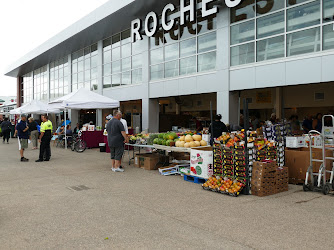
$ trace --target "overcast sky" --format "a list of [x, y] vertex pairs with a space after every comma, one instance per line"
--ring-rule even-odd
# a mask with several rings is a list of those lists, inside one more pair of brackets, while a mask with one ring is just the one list
[[0, 4], [0, 35], [1, 33], [0, 46], [1, 50], [0, 55], [0, 96], [7, 96], [9, 95], [16, 96], [16, 78], [8, 77], [3, 75], [8, 66], [24, 55], [61, 31], [109, 0], [19, 0], [3, 0]]

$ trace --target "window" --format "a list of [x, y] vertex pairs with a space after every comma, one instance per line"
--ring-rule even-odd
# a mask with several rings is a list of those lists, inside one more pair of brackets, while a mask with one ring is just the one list
[[103, 88], [117, 87], [117, 86], [141, 83], [142, 79], [142, 54], [143, 50], [142, 41], [138, 41], [132, 45], [130, 35], [130, 30], [126, 30], [111, 37], [103, 41], [103, 47], [104, 52], [103, 63]]
[[[175, 18], [175, 26], [170, 32], [163, 32], [161, 26], [155, 37], [150, 38], [150, 80], [153, 81], [169, 78], [176, 77], [180, 75], [187, 75], [205, 71], [215, 70], [216, 66], [216, 51], [217, 47], [216, 26], [216, 15], [212, 15], [203, 19], [201, 15], [201, 10], [197, 10], [197, 18], [196, 22], [186, 22], [186, 24], [182, 26], [179, 25], [179, 18]], [[189, 15], [185, 18], [189, 20]]]
[[[97, 48], [97, 44], [93, 44], [72, 54], [72, 91], [76, 90], [83, 87], [92, 90], [98, 90], [97, 76], [98, 56]], [[107, 51], [103, 51], [103, 58], [108, 57]], [[104, 69], [108, 69], [105, 66]], [[107, 46], [111, 46], [110, 44]]]
[[[50, 100], [60, 97], [69, 93], [68, 78], [68, 72], [69, 74], [68, 65], [68, 59], [69, 58], [65, 57], [51, 63], [50, 64]], [[77, 82], [78, 78], [78, 61], [76, 58], [75, 68], [76, 67], [75, 79]], [[75, 56], [77, 57], [81, 54], [77, 54]], [[72, 77], [73, 79], [73, 74]]]
[[334, 0], [284, 0], [245, 0], [238, 6], [231, 9], [230, 44], [231, 66], [235, 66], [249, 63], [258, 62], [274, 59], [317, 52], [321, 50], [325, 50], [334, 49], [333, 39], [334, 39]]

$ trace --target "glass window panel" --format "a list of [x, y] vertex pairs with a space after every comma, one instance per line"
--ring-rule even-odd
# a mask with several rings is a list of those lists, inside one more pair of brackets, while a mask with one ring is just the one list
[[312, 28], [314, 29], [305, 30], [290, 34], [287, 35], [287, 55], [290, 56], [302, 54], [307, 53], [315, 52], [320, 50], [320, 29], [318, 28]]
[[330, 24], [323, 27], [323, 50], [333, 49], [334, 47], [334, 24]]
[[103, 49], [104, 51], [112, 49], [111, 48], [111, 38], [109, 38], [104, 40], [103, 41]]
[[154, 37], [150, 37], [149, 40], [150, 38], [150, 48], [153, 49], [160, 47], [164, 44], [164, 34], [161, 28], [159, 28], [161, 29], [157, 31]]
[[96, 79], [97, 77], [97, 68], [92, 68], [91, 71], [91, 79]]
[[121, 80], [121, 74], [115, 74], [113, 75], [112, 76], [112, 85], [113, 87], [120, 86]]
[[84, 52], [85, 51], [81, 50], [77, 52], [78, 54], [78, 61], [79, 61], [83, 60], [84, 56], [83, 58], [84, 54]]
[[97, 55], [97, 48], [98, 50], [97, 44], [93, 44], [93, 46], [92, 44], [90, 48], [91, 50], [91, 56]]
[[160, 65], [155, 65], [150, 67], [150, 71], [151, 79], [152, 81], [156, 80], [161, 79], [164, 77], [164, 64], [158, 64]]
[[180, 42], [180, 56], [183, 57], [195, 54], [196, 52], [196, 38], [194, 38]]
[[112, 71], [113, 75], [115, 73], [117, 73], [121, 71], [121, 62], [119, 61], [114, 61], [116, 62], [112, 62]]
[[132, 73], [132, 83], [134, 84], [141, 83], [142, 81], [142, 69], [135, 69], [137, 70], [133, 70]]
[[192, 57], [185, 58], [180, 60], [180, 75], [183, 75], [192, 74], [196, 72], [196, 56], [192, 56]]
[[255, 15], [255, 0], [245, 0], [239, 5], [231, 9], [231, 23], [237, 22], [243, 20], [249, 19], [254, 17]]
[[111, 50], [107, 50], [109, 51], [105, 51], [103, 55], [103, 61], [104, 63], [108, 63], [111, 62]]
[[64, 83], [63, 80], [63, 78], [60, 78], [59, 81], [59, 87], [61, 87], [62, 88]]
[[278, 34], [283, 33], [285, 29], [285, 22], [284, 11], [278, 13], [262, 17], [257, 19], [257, 38], [263, 38], [268, 36], [272, 36]]
[[123, 59], [122, 60], [122, 71], [127, 71], [131, 69], [131, 57]]
[[178, 76], [179, 65], [178, 60], [173, 60], [175, 61], [166, 62], [165, 65], [165, 77], [167, 78], [174, 77]]
[[61, 69], [59, 69], [59, 78], [62, 78], [64, 76], [63, 72], [63, 68]]
[[122, 75], [122, 85], [126, 85], [131, 84], [131, 71], [126, 71], [128, 72], [123, 72]]
[[60, 97], [64, 95], [63, 87], [59, 88], [59, 95]]
[[254, 46], [254, 42], [246, 44], [245, 44], [238, 46], [232, 47], [231, 50], [231, 66], [242, 65], [242, 64], [253, 63], [255, 60]]
[[68, 76], [69, 73], [68, 66], [64, 66], [64, 76]]
[[168, 45], [164, 47], [165, 53], [165, 61], [167, 61], [174, 60], [179, 58], [179, 44], [177, 43], [173, 43], [175, 44]]
[[255, 27], [255, 21], [253, 20], [246, 22], [236, 25], [231, 26], [231, 44], [233, 45], [239, 43], [245, 42], [247, 41], [254, 40], [255, 32], [254, 33]]
[[216, 25], [217, 21], [216, 14], [203, 18], [202, 19], [201, 9], [198, 10], [197, 23], [197, 32], [198, 34], [202, 34], [209, 31], [216, 29]]
[[216, 51], [215, 51], [204, 54], [198, 55], [198, 72], [200, 72], [214, 70], [216, 69]]
[[142, 67], [142, 56], [140, 53], [139, 55], [133, 56], [132, 57], [132, 68], [137, 68]]
[[128, 57], [131, 56], [131, 43], [129, 43], [121, 46], [122, 54], [122, 58]]
[[97, 79], [92, 79], [91, 82], [90, 86], [91, 84], [91, 90], [94, 91], [98, 90], [98, 83]]
[[121, 56], [120, 53], [121, 49], [120, 51], [120, 47], [119, 47], [112, 49], [112, 61], [114, 61], [119, 60]]
[[[68, 78], [67, 77], [63, 79], [64, 81], [64, 86], [68, 86]], [[44, 89], [47, 89], [47, 85], [46, 88]]]
[[257, 43], [257, 61], [262, 61], [267, 60], [284, 57], [285, 53], [285, 45], [284, 36], [278, 36], [280, 37], [276, 37], [259, 41]]
[[103, 80], [103, 88], [110, 88], [111, 86], [111, 76], [106, 76], [108, 77], [104, 77]]
[[315, 25], [320, 23], [320, 4], [319, 0], [318, 1], [312, 2], [311, 3], [295, 7], [287, 10], [287, 30], [290, 31], [303, 28], [310, 26]]
[[90, 68], [91, 65], [90, 58], [86, 59], [85, 60], [84, 66], [85, 70], [91, 69]]
[[334, 21], [334, 1], [332, 0], [324, 0], [323, 5], [323, 10], [324, 12], [323, 17], [323, 21], [325, 22], [329, 22]]
[[78, 64], [78, 72], [80, 72], [84, 70], [84, 66], [83, 68], [84, 64], [84, 61], [79, 61]]
[[[90, 70], [86, 70], [85, 73], [85, 81], [89, 81], [91, 77]], [[110, 65], [109, 64], [109, 66], [110, 66]]]
[[216, 32], [211, 32], [213, 33], [209, 33], [205, 35], [203, 35], [198, 37], [198, 53], [207, 52], [205, 51], [215, 50], [216, 48]]
[[106, 76], [110, 75], [111, 73], [111, 64], [109, 63], [110, 64], [105, 64], [103, 67], [103, 75]]
[[122, 44], [124, 44], [129, 43], [131, 40], [131, 34], [130, 29], [125, 31], [124, 30], [121, 34], [121, 36]]
[[291, 6], [302, 3], [310, 0], [285, 0], [287, 1], [287, 5], [288, 7]]
[[284, 1], [282, 0], [257, 0], [257, 5], [256, 7], [257, 15], [262, 15], [275, 11], [282, 9], [285, 7]]
[[72, 83], [75, 84], [78, 82], [78, 78], [77, 74], [73, 74], [72, 77]]
[[197, 34], [197, 26], [196, 22], [189, 22], [189, 16], [187, 13], [186, 18], [185, 24], [184, 26], [180, 26], [180, 32], [179, 30], [180, 38], [181, 39], [186, 39], [192, 37]]
[[79, 72], [78, 75], [78, 83], [80, 83], [84, 81], [84, 72]]
[[120, 34], [115, 34], [117, 35], [112, 36], [112, 48], [114, 48], [120, 46]]
[[[73, 62], [77, 62], [78, 56], [78, 52], [74, 52], [72, 55], [72, 60]], [[54, 61], [52, 66], [55, 67], [55, 64], [54, 66], [55, 62]]]
[[97, 67], [97, 66], [98, 57], [97, 56], [93, 56], [92, 58], [91, 56], [91, 68]]
[[75, 64], [72, 64], [72, 73], [77, 73], [78, 72], [78, 68], [77, 63], [73, 63]]
[[152, 50], [150, 52], [151, 61], [151, 64], [155, 64], [163, 62], [163, 48], [158, 49]]

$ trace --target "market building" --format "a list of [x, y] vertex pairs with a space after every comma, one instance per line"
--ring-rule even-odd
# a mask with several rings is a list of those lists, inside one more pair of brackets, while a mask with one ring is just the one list
[[[242, 98], [248, 98], [250, 113], [263, 120], [268, 119], [271, 113], [275, 112], [278, 118], [287, 118], [296, 113], [301, 121], [308, 114], [314, 115], [318, 112], [331, 113], [334, 108], [334, 70], [334, 0], [260, 0], [228, 1], [174, 0], [164, 1], [125, 0], [108, 2], [35, 49], [10, 66], [5, 74], [17, 78], [17, 101], [19, 106], [34, 99], [45, 101], [50, 101], [83, 87], [120, 101], [121, 108], [130, 127], [137, 127], [150, 132], [171, 130], [172, 126], [191, 127], [191, 116], [199, 117], [205, 124], [209, 119], [211, 102], [214, 113], [222, 114], [224, 122], [237, 125], [242, 104]], [[70, 112], [73, 124], [82, 117], [96, 118], [97, 125], [103, 125], [105, 117], [111, 110], [84, 110]]]

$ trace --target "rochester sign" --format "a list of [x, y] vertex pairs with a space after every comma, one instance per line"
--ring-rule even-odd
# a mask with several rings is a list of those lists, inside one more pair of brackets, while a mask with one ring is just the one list
[[[182, 27], [186, 22], [186, 15], [188, 14], [189, 18], [188, 22], [194, 22], [196, 18], [196, 0], [190, 0], [188, 5], [185, 4], [186, 0], [180, 0], [180, 6], [179, 17], [180, 21], [179, 23]], [[158, 16], [155, 12], [151, 11], [147, 15], [144, 22], [144, 27], [145, 35], [149, 37], [153, 37], [157, 33], [159, 26]], [[174, 28], [176, 23], [175, 19], [167, 21], [168, 14], [174, 12], [176, 8], [175, 5], [170, 3], [165, 6], [162, 12], [161, 19], [162, 29], [166, 32], [170, 31]], [[131, 41], [135, 42], [142, 39], [142, 35], [140, 32], [143, 26], [143, 21], [139, 18], [131, 21]], [[213, 15], [218, 13], [218, 7], [213, 5], [212, 7], [207, 6], [210, 3], [217, 2], [217, 0], [202, 0], [201, 18], [206, 18]], [[242, 0], [225, 0], [226, 6], [231, 8], [236, 6], [240, 4]]]

